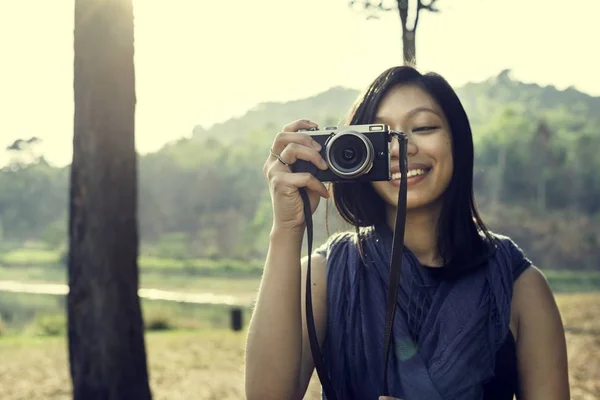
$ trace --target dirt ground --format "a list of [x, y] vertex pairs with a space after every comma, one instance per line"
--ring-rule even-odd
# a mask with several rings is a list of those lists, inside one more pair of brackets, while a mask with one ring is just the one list
[[[180, 332], [152, 333], [147, 335], [147, 343], [151, 385], [154, 399], [161, 400], [201, 399], [214, 400], [244, 399], [243, 382], [243, 361], [245, 333], [211, 331], [207, 332]], [[2, 400], [35, 400], [40, 399], [63, 400], [70, 399], [70, 387], [65, 338], [19, 338], [0, 338], [0, 391]], [[568, 328], [567, 337], [570, 368], [572, 400], [585, 400], [600, 399], [600, 294], [586, 295], [579, 294], [557, 296], [565, 324]], [[316, 373], [305, 399], [315, 400], [321, 398]]]

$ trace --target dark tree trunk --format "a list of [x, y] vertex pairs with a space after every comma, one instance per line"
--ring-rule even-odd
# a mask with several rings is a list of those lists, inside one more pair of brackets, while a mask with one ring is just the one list
[[493, 192], [492, 203], [495, 208], [500, 202], [502, 193], [504, 185], [506, 165], [507, 151], [507, 144], [502, 144], [499, 149], [497, 171], [496, 169], [495, 184], [493, 187]]
[[403, 38], [402, 36], [403, 43], [403, 57], [404, 65], [412, 66], [416, 66], [416, 48], [415, 41], [416, 31], [406, 30], [408, 29], [403, 29]]
[[419, 14], [422, 8], [420, 0], [417, 6], [415, 19], [412, 28], [409, 27], [408, 12], [409, 5], [408, 0], [397, 0], [399, 16], [401, 21], [402, 31], [403, 55], [403, 61], [405, 65], [416, 67], [416, 46], [415, 44], [416, 32], [419, 20]]
[[151, 399], [148, 378], [142, 318], [138, 291], [137, 175], [137, 162], [134, 141], [135, 92], [133, 11], [132, 0], [75, 0], [74, 61], [74, 95], [75, 101], [73, 155], [70, 199], [68, 272], [70, 291], [68, 295], [68, 325], [69, 355], [74, 399], [97, 400], [126, 400]]
[[540, 178], [537, 183], [537, 203], [538, 209], [542, 211], [546, 211], [547, 196], [546, 191], [546, 172], [544, 168], [540, 174]]

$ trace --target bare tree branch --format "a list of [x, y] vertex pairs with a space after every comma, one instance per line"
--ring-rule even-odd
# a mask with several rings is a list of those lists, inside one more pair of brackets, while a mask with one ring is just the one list
[[436, 4], [437, 0], [431, 0], [429, 4], [422, 4], [424, 3], [420, 0], [419, 0], [418, 5], [418, 10], [427, 10], [427, 11], [436, 13], [440, 11], [439, 9], [435, 7], [435, 2]]

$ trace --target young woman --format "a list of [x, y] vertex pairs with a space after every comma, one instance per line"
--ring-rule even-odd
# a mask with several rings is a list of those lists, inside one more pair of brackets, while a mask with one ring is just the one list
[[[477, 212], [473, 194], [473, 143], [469, 121], [458, 97], [448, 83], [438, 74], [421, 74], [411, 67], [394, 67], [378, 76], [354, 105], [348, 124], [383, 123], [408, 135], [408, 174], [404, 256], [388, 377], [392, 397], [407, 399], [496, 399], [559, 400], [569, 400], [568, 369], [564, 331], [555, 301], [545, 278], [510, 238], [488, 231]], [[356, 231], [337, 234], [311, 255], [314, 318], [327, 370], [339, 399], [377, 400], [383, 374], [383, 336], [389, 263], [399, 187], [397, 140], [390, 143], [393, 181], [333, 184], [334, 203], [341, 216], [356, 227]], [[331, 197], [326, 187], [309, 173], [292, 173], [289, 166], [298, 160], [308, 160], [324, 171], [328, 167], [319, 154], [319, 145], [301, 130], [318, 126], [313, 122], [301, 119], [286, 126], [276, 137], [263, 170], [271, 190], [274, 217], [266, 263], [249, 330], [246, 351], [246, 393], [248, 399], [302, 399], [314, 369], [305, 321], [304, 296], [307, 259], [300, 259], [304, 228], [303, 204], [297, 188], [306, 187], [314, 214], [321, 198]]]

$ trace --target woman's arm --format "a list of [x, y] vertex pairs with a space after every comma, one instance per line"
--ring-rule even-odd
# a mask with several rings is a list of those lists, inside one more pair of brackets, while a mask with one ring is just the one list
[[[303, 280], [305, 265], [301, 260], [301, 251], [305, 225], [304, 203], [299, 193], [299, 187], [305, 187], [312, 214], [316, 211], [321, 197], [330, 198], [326, 186], [310, 173], [293, 173], [288, 165], [300, 160], [310, 161], [321, 169], [327, 169], [327, 165], [319, 152], [321, 146], [305, 133], [298, 133], [300, 129], [316, 128], [318, 124], [305, 120], [299, 120], [285, 126], [281, 132], [276, 135], [266, 162], [263, 167], [263, 172], [269, 185], [273, 208], [273, 223], [267, 256], [256, 304], [253, 311], [247, 337], [245, 359], [245, 390], [247, 400], [292, 400], [302, 398], [312, 372], [309, 348], [305, 344], [305, 324], [303, 320]], [[325, 305], [325, 264], [322, 256], [316, 255], [311, 258], [314, 267], [312, 283], [315, 324], [321, 338], [325, 326], [323, 312]]]
[[[303, 398], [314, 369], [304, 314], [305, 285], [307, 258], [301, 259], [302, 231], [293, 233], [274, 230], [271, 234], [271, 241], [257, 300], [250, 323], [246, 345], [245, 364], [246, 399], [277, 400], [290, 400]], [[315, 324], [319, 342], [322, 346], [325, 332], [326, 320], [326, 265], [324, 256], [314, 254], [311, 259], [312, 293]]]
[[564, 329], [559, 311], [552, 292], [545, 277], [537, 267], [531, 266], [525, 270], [514, 284], [513, 305], [517, 314], [518, 325], [517, 344], [517, 352], [520, 383], [519, 400], [569, 400], [570, 396], [567, 353]]

